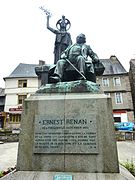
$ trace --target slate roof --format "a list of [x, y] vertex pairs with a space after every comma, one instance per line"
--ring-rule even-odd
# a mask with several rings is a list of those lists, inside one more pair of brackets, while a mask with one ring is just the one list
[[20, 63], [15, 69], [9, 76], [4, 78], [4, 79], [6, 78], [10, 78], [25, 77], [37, 77], [36, 73], [35, 72], [35, 67], [39, 65], [37, 64], [28, 64]]
[[[100, 59], [100, 60], [103, 64], [105, 66], [105, 70], [103, 75], [107, 75], [122, 74], [126, 74], [127, 72], [120, 62], [117, 58], [116, 56], [112, 56], [108, 59]], [[40, 65], [36, 64], [28, 64], [20, 63], [15, 69], [9, 76], [4, 78], [4, 79], [7, 78], [29, 77], [37, 77], [36, 73], [35, 72], [35, 67]]]
[[105, 70], [103, 74], [103, 75], [107, 75], [122, 74], [126, 74], [127, 72], [123, 66], [117, 58], [116, 56], [111, 56], [110, 59], [100, 59], [100, 60], [103, 64], [105, 66]]

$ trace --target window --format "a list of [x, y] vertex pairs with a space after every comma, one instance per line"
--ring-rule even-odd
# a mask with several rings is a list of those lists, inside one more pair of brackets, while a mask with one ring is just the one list
[[114, 117], [114, 122], [121, 122], [121, 117]]
[[115, 77], [113, 78], [114, 84], [114, 86], [120, 86], [121, 84], [120, 77]]
[[109, 86], [109, 79], [107, 78], [102, 78], [102, 85], [105, 86]]
[[23, 104], [24, 99], [28, 98], [27, 97], [27, 95], [18, 95], [18, 104]]
[[115, 100], [116, 104], [122, 104], [123, 103], [122, 100], [122, 94], [120, 92], [116, 92], [118, 93], [115, 93]]
[[20, 123], [21, 119], [21, 114], [10, 114], [9, 117], [9, 123]]
[[26, 87], [27, 87], [27, 80], [18, 80], [18, 86], [19, 88]]

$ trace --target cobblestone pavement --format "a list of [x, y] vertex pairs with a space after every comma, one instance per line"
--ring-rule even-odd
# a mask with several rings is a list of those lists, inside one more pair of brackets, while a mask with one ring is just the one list
[[[17, 159], [18, 143], [14, 142], [15, 143], [8, 143], [0, 144], [0, 171], [3, 170], [5, 170], [10, 167], [14, 167], [16, 164]], [[120, 162], [126, 162], [128, 160], [129, 162], [133, 161], [135, 164], [135, 141], [130, 141], [126, 142], [122, 141], [121, 142], [117, 142], [118, 152], [119, 163]]]

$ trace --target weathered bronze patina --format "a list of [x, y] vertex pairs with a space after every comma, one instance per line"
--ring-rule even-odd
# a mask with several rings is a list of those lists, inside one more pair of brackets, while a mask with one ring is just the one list
[[82, 92], [86, 93], [87, 92], [94, 93], [98, 93], [100, 92], [100, 88], [99, 85], [93, 82], [85, 80], [76, 80], [78, 81], [62, 82], [49, 84], [43, 85], [36, 91], [37, 94], [44, 93], [73, 93]]

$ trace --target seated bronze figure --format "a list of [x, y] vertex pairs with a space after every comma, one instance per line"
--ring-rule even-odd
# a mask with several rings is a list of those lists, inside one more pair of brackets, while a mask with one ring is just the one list
[[94, 53], [90, 46], [85, 44], [86, 42], [86, 38], [84, 34], [79, 34], [76, 39], [76, 43], [68, 47], [61, 55], [61, 59], [58, 60], [56, 64], [57, 65], [45, 65], [41, 67], [36, 67], [36, 74], [39, 76], [41, 76], [41, 85], [44, 85], [50, 83], [65, 82], [67, 81], [84, 80], [82, 79], [94, 82], [96, 82], [96, 75], [102, 75], [105, 69], [103, 65], [100, 61], [96, 53]]
[[65, 81], [81, 80], [84, 79], [94, 82], [96, 82], [96, 73], [102, 73], [103, 73], [104, 69], [104, 66], [102, 66], [102, 70], [100, 69], [101, 72], [97, 71], [98, 72], [95, 72], [95, 68], [99, 66], [100, 65], [101, 67], [101, 64], [97, 55], [92, 50], [89, 45], [86, 45], [86, 38], [84, 34], [79, 34], [76, 39], [76, 43], [68, 47], [61, 56], [61, 57], [60, 61], [59, 59], [54, 70], [54, 72], [53, 72], [50, 67], [50, 83], [55, 83]]

